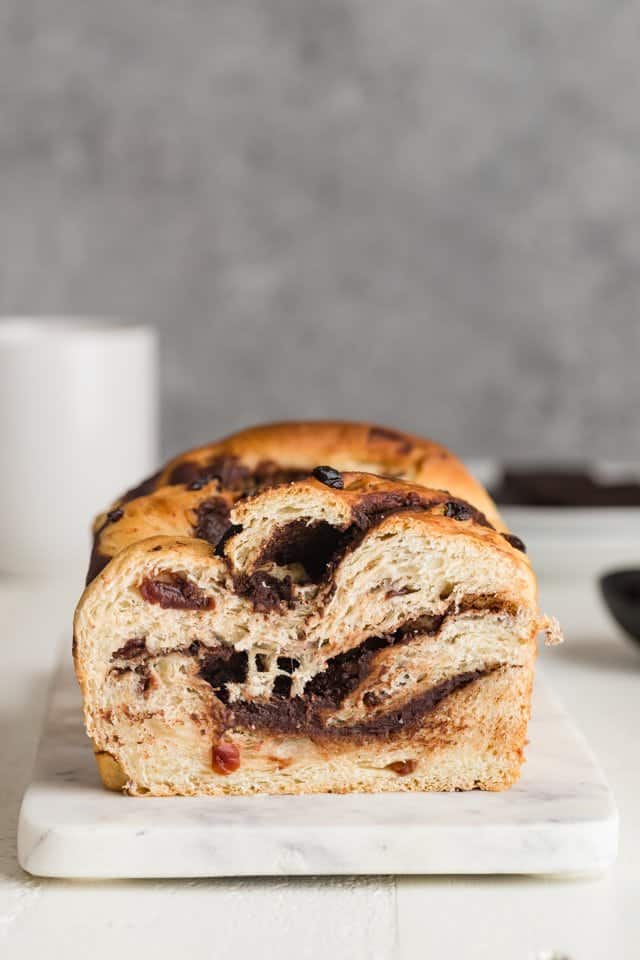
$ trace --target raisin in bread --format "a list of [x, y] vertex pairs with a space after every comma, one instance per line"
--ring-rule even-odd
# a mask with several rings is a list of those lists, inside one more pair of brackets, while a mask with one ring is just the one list
[[[289, 470], [303, 470], [301, 455], [314, 456], [310, 424], [253, 431], [257, 445], [233, 454], [235, 477], [217, 465], [218, 475], [177, 479], [173, 465], [136, 496], [114, 507], [107, 528], [130, 522], [120, 540], [100, 545], [111, 558], [83, 593], [75, 616], [74, 657], [84, 699], [86, 723], [105, 785], [140, 795], [282, 793], [410, 790], [503, 789], [516, 780], [523, 759], [538, 631], [558, 639], [557, 625], [538, 613], [535, 581], [521, 543], [501, 528], [493, 507], [490, 520], [477, 504], [492, 505], [450, 455], [438, 457], [452, 469], [434, 466], [441, 485], [455, 488], [455, 495], [413, 483], [324, 467], [303, 479], [287, 480]], [[428, 457], [407, 462], [416, 444], [442, 449], [408, 437], [393, 458], [385, 436], [385, 456], [376, 460], [361, 426], [321, 425], [320, 453], [345, 432], [364, 440], [332, 458], [364, 460], [367, 466], [407, 473], [428, 470]], [[227, 510], [216, 511], [212, 536], [187, 494], [223, 499]], [[173, 462], [208, 469], [221, 444]], [[257, 480], [255, 466], [267, 457], [274, 466]], [[265, 446], [270, 430], [280, 452]]]

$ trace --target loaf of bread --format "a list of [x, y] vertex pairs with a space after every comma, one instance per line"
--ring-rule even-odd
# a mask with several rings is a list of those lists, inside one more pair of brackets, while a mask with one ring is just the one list
[[85, 719], [105, 785], [141, 796], [424, 790], [504, 789], [518, 779], [529, 717], [537, 635], [543, 629], [552, 643], [559, 638], [558, 624], [538, 612], [535, 580], [521, 542], [506, 530], [490, 498], [450, 453], [434, 443], [376, 426], [339, 423], [292, 423], [256, 428], [180, 456], [97, 518], [88, 584], [77, 607], [74, 625], [74, 661], [84, 700]]

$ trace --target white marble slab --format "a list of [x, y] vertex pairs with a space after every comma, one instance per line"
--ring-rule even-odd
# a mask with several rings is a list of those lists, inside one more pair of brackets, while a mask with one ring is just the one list
[[24, 796], [18, 830], [18, 859], [25, 870], [37, 876], [76, 878], [133, 878], [358, 874], [570, 874], [599, 872], [612, 862], [616, 855], [618, 824], [612, 794], [584, 740], [538, 678], [526, 765], [520, 782], [506, 793], [482, 793], [225, 798], [131, 798], [103, 790], [80, 718], [80, 698], [69, 668], [63, 666], [55, 682], [33, 778]]

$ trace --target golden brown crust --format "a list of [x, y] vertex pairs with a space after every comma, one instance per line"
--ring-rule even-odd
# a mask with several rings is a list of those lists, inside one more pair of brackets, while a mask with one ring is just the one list
[[[250, 428], [216, 443], [194, 449], [174, 458], [153, 478], [144, 484], [145, 494], [117, 500], [110, 510], [97, 516], [93, 524], [94, 546], [88, 579], [92, 579], [117, 552], [136, 540], [159, 534], [182, 536], [203, 536], [198, 512], [202, 504], [211, 504], [211, 511], [230, 509], [237, 500], [248, 492], [311, 471], [318, 465], [327, 464], [339, 470], [358, 470], [404, 480], [439, 491], [446, 491], [476, 507], [497, 530], [505, 530], [497, 509], [486, 492], [471, 476], [457, 459], [443, 447], [429, 440], [370, 424], [319, 421], [282, 423]], [[211, 470], [218, 471], [221, 477], [210, 477]], [[213, 531], [218, 532], [219, 524], [213, 522]]]
[[163, 486], [144, 496], [132, 500], [97, 516], [94, 522], [94, 544], [88, 582], [121, 550], [130, 544], [157, 535], [198, 537], [202, 505], [213, 505], [217, 507], [221, 516], [228, 517], [237, 496], [234, 492], [222, 489], [219, 481], [213, 480], [197, 490], [188, 489], [186, 485]]
[[99, 773], [103, 784], [105, 788], [111, 790], [119, 792], [126, 788], [127, 781], [127, 777], [118, 761], [109, 753], [105, 751], [94, 750], [94, 754]]
[[496, 527], [501, 528], [501, 521], [495, 505], [482, 486], [472, 478], [462, 463], [442, 445], [421, 437], [374, 424], [339, 421], [293, 421], [261, 425], [238, 432], [216, 443], [195, 448], [172, 459], [159, 474], [158, 484], [168, 483], [176, 468], [187, 463], [203, 465], [220, 456], [235, 456], [252, 468], [262, 461], [273, 461], [281, 465], [310, 471], [319, 464], [327, 464], [339, 470], [357, 470], [402, 479], [435, 489], [446, 490], [479, 508]]

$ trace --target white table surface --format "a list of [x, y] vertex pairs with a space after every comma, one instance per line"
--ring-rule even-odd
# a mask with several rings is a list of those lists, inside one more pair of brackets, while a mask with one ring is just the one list
[[631, 958], [640, 955], [640, 928], [636, 868], [640, 858], [640, 753], [637, 743], [640, 650], [633, 649], [607, 619], [592, 584], [569, 581], [542, 587], [543, 608], [561, 617], [568, 638], [564, 647], [543, 651], [540, 663], [550, 684], [586, 734], [614, 789], [621, 817], [619, 861], [606, 876], [580, 880], [487, 878], [377, 878], [78, 882], [33, 879], [16, 865], [15, 834], [20, 798], [30, 776], [56, 650], [56, 637], [70, 646], [70, 621], [77, 583], [71, 576], [62, 583], [0, 579], [0, 957], [15, 960], [52, 955], [97, 960], [139, 955], [157, 958], [207, 957], [348, 958], [415, 958], [437, 957], [523, 960]]

